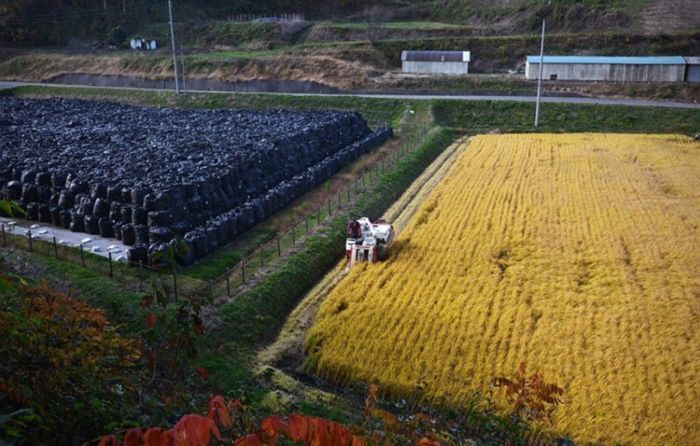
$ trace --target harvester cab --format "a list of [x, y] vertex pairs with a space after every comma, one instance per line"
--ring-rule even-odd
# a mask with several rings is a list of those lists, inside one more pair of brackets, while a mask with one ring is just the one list
[[349, 267], [362, 262], [376, 263], [385, 257], [386, 253], [394, 238], [394, 227], [382, 219], [372, 223], [366, 216], [355, 220], [350, 221], [347, 226], [346, 255], [349, 261]]

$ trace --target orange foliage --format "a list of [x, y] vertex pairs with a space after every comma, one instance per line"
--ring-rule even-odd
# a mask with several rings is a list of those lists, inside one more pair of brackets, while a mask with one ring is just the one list
[[175, 425], [172, 429], [166, 430], [157, 427], [144, 430], [137, 428], [129, 429], [124, 435], [123, 443], [120, 443], [114, 435], [103, 436], [97, 439], [98, 446], [208, 446], [213, 438], [222, 442], [222, 436], [217, 426], [217, 422], [225, 429], [231, 427], [236, 414], [232, 414], [229, 407], [238, 411], [244, 409], [238, 400], [233, 400], [226, 404], [221, 396], [215, 396], [210, 400], [208, 417], [195, 414], [184, 415]]
[[[79, 432], [90, 431], [102, 425], [101, 421], [116, 411], [107, 405], [99, 405], [90, 416], [85, 416], [85, 407], [90, 407], [91, 401], [103, 401], [115, 397], [115, 392], [127, 394], [122, 398], [128, 402], [130, 391], [140, 372], [141, 363], [138, 342], [121, 336], [117, 328], [108, 322], [105, 312], [45, 284], [34, 286], [6, 276], [0, 271], [0, 301], [0, 401], [8, 411], [29, 407], [40, 421], [23, 426], [21, 436], [32, 437], [35, 443], [68, 443], [70, 437]], [[73, 427], [70, 431], [65, 429], [66, 424]]]
[[521, 362], [512, 380], [504, 377], [496, 377], [493, 381], [494, 386], [499, 387], [505, 387], [506, 392], [506, 396], [513, 406], [513, 413], [521, 415], [524, 410], [525, 417], [536, 419], [545, 417], [549, 419], [553, 411], [562, 401], [564, 390], [555, 384], [545, 382], [541, 373], [536, 373], [528, 377], [525, 362]]
[[[171, 431], [172, 446], [208, 446], [210, 442], [212, 432], [217, 440], [221, 441], [222, 437], [214, 421], [210, 418], [194, 414], [190, 414], [182, 417]], [[125, 446], [138, 446], [136, 445], [130, 445], [125, 443]]]
[[[217, 395], [211, 398], [207, 417], [191, 414], [183, 416], [171, 430], [152, 428], [144, 430], [136, 428], [125, 431], [123, 444], [113, 435], [104, 436], [95, 440], [99, 446], [208, 446], [213, 439], [222, 442], [222, 435], [219, 426], [224, 432], [231, 429], [237, 422], [242, 425], [243, 406], [239, 400], [230, 400], [227, 404], [222, 397]], [[308, 446], [364, 446], [365, 442], [361, 435], [340, 423], [322, 418], [293, 413], [286, 416], [270, 416], [262, 420], [259, 431], [242, 436], [233, 441], [233, 446], [275, 446], [280, 437]], [[366, 404], [368, 413], [398, 425], [399, 421], [397, 417], [390, 413], [373, 407], [379, 389], [374, 385], [370, 390]], [[416, 440], [416, 446], [439, 446], [439, 442], [425, 438]]]
[[231, 428], [233, 425], [233, 421], [230, 413], [225, 403], [223, 398], [220, 396], [214, 396], [210, 401], [209, 406], [209, 410], [208, 414], [209, 418], [215, 421], [225, 429]]
[[146, 430], [143, 436], [144, 440], [144, 446], [168, 446], [170, 438], [170, 434], [169, 431], [164, 431], [159, 428], [151, 428]]
[[261, 424], [261, 430], [253, 434], [247, 435], [236, 440], [233, 446], [254, 446], [275, 445], [279, 436], [310, 446], [360, 446], [364, 444], [361, 438], [353, 433], [350, 429], [339, 423], [321, 418], [307, 416], [299, 414], [292, 414], [288, 416], [271, 416], [264, 419]]

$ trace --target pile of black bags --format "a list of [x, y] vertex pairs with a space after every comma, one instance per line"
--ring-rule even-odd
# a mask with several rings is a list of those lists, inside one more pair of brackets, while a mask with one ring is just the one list
[[17, 201], [27, 210], [28, 218], [82, 232], [115, 238], [132, 247], [127, 254], [131, 260], [145, 262], [154, 252], [163, 251], [178, 244], [178, 261], [187, 264], [235, 238], [303, 193], [326, 180], [354, 159], [391, 138], [392, 129], [385, 127], [373, 133], [358, 113], [330, 111], [299, 112], [295, 111], [185, 110], [132, 107], [118, 104], [57, 99], [47, 100], [28, 100], [0, 97], [0, 178], [3, 198]]

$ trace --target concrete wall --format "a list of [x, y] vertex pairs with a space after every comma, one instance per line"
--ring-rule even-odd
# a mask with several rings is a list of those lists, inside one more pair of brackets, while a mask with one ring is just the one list
[[[607, 81], [654, 82], [683, 82], [685, 74], [685, 65], [637, 65], [615, 64], [552, 64], [544, 63], [543, 80], [550, 80], [552, 75], [557, 75], [557, 80], [584, 80]], [[538, 79], [539, 63], [528, 63], [526, 65], [526, 79]]]
[[402, 61], [402, 71], [405, 73], [417, 73], [440, 74], [448, 74], [461, 75], [468, 74], [468, 62], [431, 62], [409, 61]]
[[[187, 90], [213, 91], [262, 92], [289, 93], [336, 93], [340, 90], [316, 82], [287, 80], [258, 80], [238, 82], [227, 82], [211, 79], [187, 78], [185, 85]], [[64, 73], [49, 79], [48, 83], [86, 85], [93, 86], [168, 89], [174, 89], [174, 78], [163, 79], [149, 79], [132, 76], [118, 75], [104, 75], [81, 73]]]

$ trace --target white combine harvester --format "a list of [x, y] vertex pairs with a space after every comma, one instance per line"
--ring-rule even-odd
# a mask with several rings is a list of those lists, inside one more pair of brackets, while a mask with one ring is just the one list
[[349, 268], [360, 262], [376, 263], [385, 256], [386, 251], [394, 239], [394, 227], [381, 219], [373, 224], [366, 216], [349, 223], [347, 229], [346, 252], [349, 262]]

